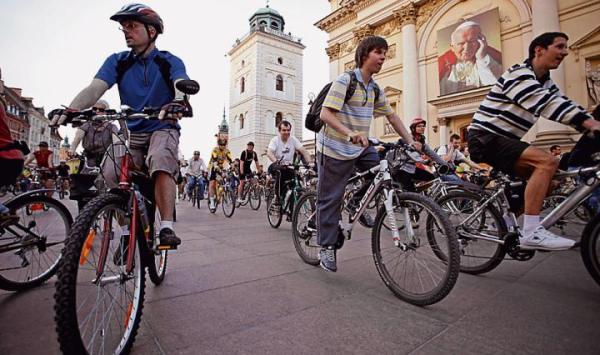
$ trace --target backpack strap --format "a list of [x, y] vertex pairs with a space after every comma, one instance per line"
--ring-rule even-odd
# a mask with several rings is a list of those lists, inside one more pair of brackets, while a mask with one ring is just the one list
[[350, 99], [354, 94], [356, 90], [356, 87], [358, 83], [358, 80], [356, 76], [356, 74], [353, 70], [346, 73], [348, 73], [350, 77], [350, 81], [347, 87], [346, 95], [345, 96], [344, 103], [348, 102]]

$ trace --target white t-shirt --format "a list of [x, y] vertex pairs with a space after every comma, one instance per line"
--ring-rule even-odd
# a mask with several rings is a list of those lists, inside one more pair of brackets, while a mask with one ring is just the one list
[[292, 136], [288, 138], [287, 142], [284, 143], [278, 135], [272, 138], [268, 146], [268, 150], [273, 152], [277, 160], [282, 160], [283, 163], [292, 163], [294, 157], [295, 151], [302, 148], [302, 144], [296, 137]]
[[[466, 160], [466, 158], [463, 153], [462, 153], [457, 149], [455, 149], [450, 157], [450, 162], [458, 161], [462, 161], [461, 162]], [[437, 152], [438, 155], [442, 157], [448, 153], [448, 147], [447, 145], [444, 145], [440, 146]]]

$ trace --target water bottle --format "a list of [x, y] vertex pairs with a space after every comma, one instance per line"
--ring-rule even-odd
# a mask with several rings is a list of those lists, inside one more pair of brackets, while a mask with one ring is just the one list
[[145, 236], [147, 240], [148, 239], [150, 231], [150, 227], [149, 218], [144, 199], [139, 191], [136, 191], [135, 194], [137, 200], [140, 217], [141, 226]]

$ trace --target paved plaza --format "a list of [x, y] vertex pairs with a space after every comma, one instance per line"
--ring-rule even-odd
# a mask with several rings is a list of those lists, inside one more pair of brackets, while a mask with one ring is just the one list
[[[213, 216], [204, 206], [198, 211], [185, 201], [179, 203], [176, 230], [184, 242], [178, 252], [170, 254], [166, 281], [156, 288], [148, 281], [141, 327], [133, 349], [133, 354], [233, 354], [323, 354], [327, 353], [388, 354], [493, 354], [520, 353], [535, 354], [600, 354], [600, 290], [585, 270], [578, 251], [538, 254], [528, 262], [505, 261], [496, 270], [481, 276], [461, 275], [452, 293], [439, 304], [423, 308], [412, 306], [394, 297], [379, 278], [370, 253], [370, 232], [360, 226], [339, 254], [339, 270], [335, 275], [305, 264], [297, 256], [292, 243], [290, 223], [285, 222], [276, 230], [269, 227], [264, 206], [256, 212], [244, 207], [237, 209], [233, 219], [226, 219], [220, 209]], [[54, 278], [42, 287], [23, 293], [0, 292], [0, 354], [55, 354], [59, 352], [53, 321]]]

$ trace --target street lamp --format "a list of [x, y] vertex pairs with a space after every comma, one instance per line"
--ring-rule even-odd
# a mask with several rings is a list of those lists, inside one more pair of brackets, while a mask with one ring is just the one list
[[312, 106], [314, 102], [315, 96], [316, 95], [312, 92], [309, 92], [308, 95], [309, 102], [308, 103], [309, 106]]

